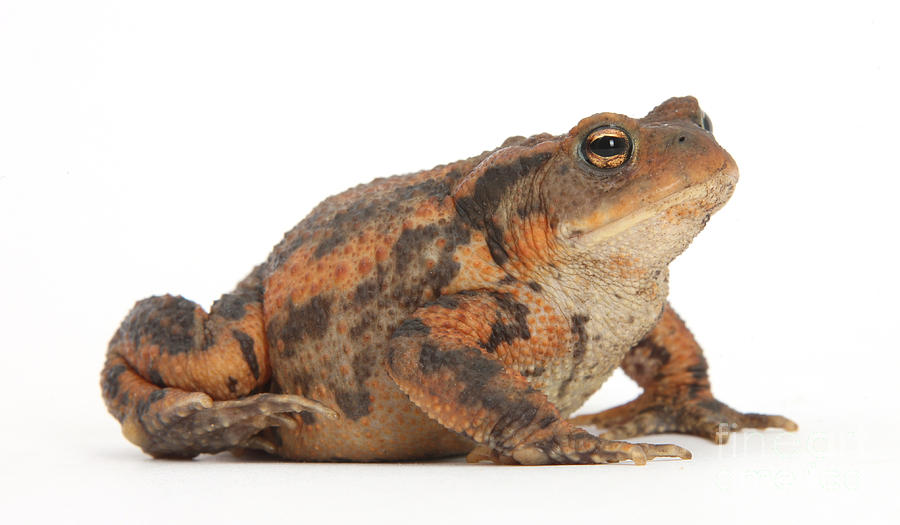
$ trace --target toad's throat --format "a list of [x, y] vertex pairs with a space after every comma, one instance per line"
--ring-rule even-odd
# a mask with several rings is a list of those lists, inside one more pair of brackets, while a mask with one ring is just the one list
[[664, 214], [668, 210], [688, 202], [697, 201], [706, 201], [706, 213], [712, 213], [716, 211], [727, 202], [737, 181], [737, 173], [730, 170], [722, 170], [702, 184], [697, 184], [681, 190], [628, 214], [616, 220], [593, 229], [587, 231], [574, 229], [570, 232], [564, 234], [571, 239], [589, 246], [595, 246], [621, 234], [644, 222]]

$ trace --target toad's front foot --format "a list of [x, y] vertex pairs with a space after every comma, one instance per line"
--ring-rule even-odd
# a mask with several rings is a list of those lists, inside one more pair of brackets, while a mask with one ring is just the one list
[[578, 416], [568, 421], [579, 426], [591, 425], [604, 430], [599, 436], [606, 439], [622, 439], [637, 436], [670, 432], [690, 434], [706, 438], [718, 444], [727, 443], [731, 433], [746, 428], [780, 428], [790, 431], [798, 430], [796, 423], [782, 416], [738, 412], [710, 396], [696, 399], [678, 399], [645, 392], [640, 397], [626, 404], [595, 414]]
[[207, 394], [186, 392], [176, 389], [169, 388], [159, 390], [160, 394], [138, 411], [138, 417], [126, 419], [123, 423], [123, 431], [127, 438], [155, 457], [172, 458], [190, 458], [202, 453], [215, 453], [238, 447], [252, 448], [274, 453], [274, 446], [257, 435], [263, 429], [277, 426], [295, 429], [297, 422], [292, 416], [306, 410], [334, 418], [338, 416], [335, 412], [319, 403], [296, 395], [260, 394], [230, 401], [213, 401]]
[[543, 465], [552, 464], [605, 464], [632, 460], [636, 465], [643, 465], [649, 460], [662, 457], [675, 457], [683, 459], [691, 459], [691, 452], [677, 445], [665, 444], [630, 443], [599, 438], [579, 429], [574, 429], [569, 432], [559, 433], [522, 444], [505, 453], [499, 453], [484, 447], [478, 447], [468, 455], [467, 461], [474, 462], [485, 460], [500, 464]]

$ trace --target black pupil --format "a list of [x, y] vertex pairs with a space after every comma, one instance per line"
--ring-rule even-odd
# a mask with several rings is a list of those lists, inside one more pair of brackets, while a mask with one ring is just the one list
[[604, 135], [591, 141], [589, 147], [591, 152], [596, 155], [604, 157], [611, 157], [624, 154], [627, 150], [627, 143], [625, 139], [621, 137], [609, 135]]

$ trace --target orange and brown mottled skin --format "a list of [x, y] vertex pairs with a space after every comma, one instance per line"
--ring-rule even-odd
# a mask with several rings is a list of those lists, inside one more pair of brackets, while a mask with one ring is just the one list
[[227, 294], [214, 304], [209, 315], [196, 304], [181, 297], [165, 296], [152, 297], [138, 302], [123, 322], [111, 341], [109, 354], [123, 357], [136, 372], [158, 386], [168, 386], [190, 391], [202, 391], [219, 400], [233, 399], [246, 395], [261, 385], [267, 384], [271, 372], [262, 330], [263, 322], [260, 282], [255, 272], [237, 286], [234, 292]]
[[[235, 444], [205, 436], [205, 445], [192, 447], [195, 431], [182, 427], [199, 424], [200, 419], [184, 422], [182, 411], [211, 407], [215, 401], [223, 402], [247, 397], [261, 390], [270, 381], [271, 371], [264, 334], [260, 282], [258, 269], [238, 285], [234, 292], [225, 295], [213, 305], [209, 315], [198, 305], [179, 296], [155, 296], [138, 302], [123, 322], [110, 342], [101, 382], [104, 398], [110, 411], [122, 424], [125, 436], [154, 456], [192, 456], [204, 451], [230, 449]], [[263, 427], [243, 429], [251, 435], [260, 431]], [[157, 428], [168, 436], [154, 435], [150, 428]]]
[[[673, 445], [635, 445], [594, 437], [566, 420], [623, 361], [649, 390], [673, 392], [685, 370], [703, 361], [698, 349], [681, 342], [664, 309], [669, 265], [730, 195], [738, 176], [733, 161], [713, 138], [694, 98], [667, 100], [642, 120], [606, 112], [586, 118], [567, 134], [513, 137], [495, 150], [432, 170], [372, 181], [325, 200], [283, 238], [264, 264], [212, 307], [209, 315], [182, 297], [155, 297], [138, 303], [111, 342], [102, 378], [104, 398], [129, 439], [156, 456], [190, 457], [199, 453], [247, 447], [298, 460], [399, 460], [462, 454], [479, 444], [488, 449], [476, 456], [506, 463], [602, 463], [667, 456], [689, 457], [687, 451]], [[611, 126], [632, 141], [630, 159], [613, 169], [600, 169], [585, 158], [581, 150], [590, 132]], [[721, 414], [705, 396], [700, 379], [694, 376], [693, 397], [703, 398], [707, 410]], [[670, 363], [660, 363], [651, 346], [658, 343], [670, 356]], [[659, 370], [651, 380], [635, 370], [640, 366]], [[685, 405], [672, 402], [665, 407], [677, 411]]]

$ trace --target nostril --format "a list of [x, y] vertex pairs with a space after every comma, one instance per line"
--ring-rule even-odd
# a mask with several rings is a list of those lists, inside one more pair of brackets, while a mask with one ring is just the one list
[[686, 139], [686, 137], [684, 136], [680, 136], [678, 140], [680, 142], [684, 142]]

